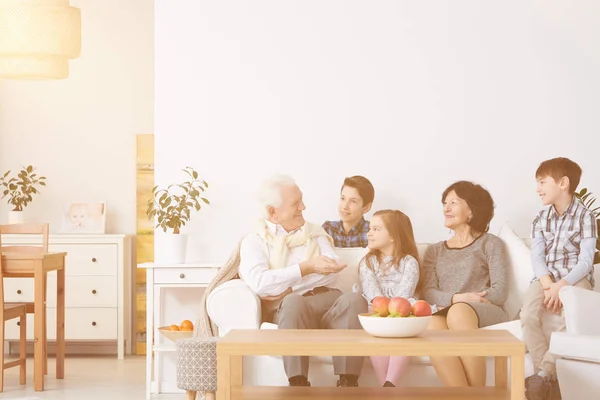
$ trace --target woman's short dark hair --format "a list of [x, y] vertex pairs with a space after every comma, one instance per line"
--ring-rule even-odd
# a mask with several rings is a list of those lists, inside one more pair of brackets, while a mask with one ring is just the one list
[[467, 223], [475, 232], [482, 233], [489, 231], [489, 225], [494, 215], [494, 202], [490, 193], [480, 185], [467, 181], [458, 181], [449, 186], [443, 193], [442, 200], [443, 204], [449, 192], [454, 191], [459, 198], [465, 200], [472, 212], [472, 219]]

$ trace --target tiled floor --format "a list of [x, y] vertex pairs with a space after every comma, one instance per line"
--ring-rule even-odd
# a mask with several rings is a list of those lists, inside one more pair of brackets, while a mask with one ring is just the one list
[[[145, 400], [145, 356], [129, 356], [124, 360], [118, 360], [112, 356], [102, 357], [96, 356], [90, 357], [76, 356], [68, 356], [65, 361], [65, 380], [55, 380], [55, 366], [53, 357], [48, 360], [48, 373], [45, 380], [45, 391], [36, 393], [33, 389], [33, 359], [28, 357], [27, 374], [27, 385], [19, 386], [18, 373], [18, 367], [7, 369], [4, 373], [4, 392], [0, 395], [0, 399], [41, 400], [114, 400], [126, 399]], [[151, 400], [182, 400], [186, 397], [182, 394], [153, 396]]]

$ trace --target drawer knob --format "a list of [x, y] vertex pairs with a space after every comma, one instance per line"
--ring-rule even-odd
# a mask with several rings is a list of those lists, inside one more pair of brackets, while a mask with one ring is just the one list
[[17, 324], [17, 326], [20, 326], [20, 321], [18, 321]]
[[94, 322], [96, 321], [92, 322], [92, 326], [96, 326], [96, 322]]
[[98, 292], [95, 290], [96, 289], [92, 290], [92, 294], [96, 294]]
[[178, 276], [182, 279], [184, 279], [185, 278], [185, 274], [182, 273]]
[[92, 258], [92, 262], [94, 262], [94, 263], [98, 260], [95, 258], [96, 257]]
[[17, 291], [17, 294], [21, 294], [22, 292], [19, 288]]

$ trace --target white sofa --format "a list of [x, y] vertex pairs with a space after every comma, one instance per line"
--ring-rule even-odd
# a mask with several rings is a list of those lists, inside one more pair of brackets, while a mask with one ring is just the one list
[[[233, 280], [215, 288], [207, 300], [207, 311], [219, 329], [219, 335], [222, 336], [232, 329], [277, 329], [276, 325], [268, 323], [261, 323], [260, 301], [242, 280]], [[524, 293], [533, 276], [530, 260], [529, 240], [520, 239], [506, 223], [498, 232], [498, 236], [504, 240], [508, 247], [512, 265], [509, 274], [509, 296], [505, 307], [512, 321], [483, 328], [486, 329], [506, 329], [522, 340], [522, 332], [518, 314]], [[244, 357], [244, 385], [273, 386], [280, 386], [288, 384], [280, 357], [266, 356]], [[410, 366], [398, 385], [405, 386], [442, 386], [435, 372], [428, 357], [412, 357]], [[352, 249], [336, 249], [337, 253], [348, 265], [339, 278], [345, 291], [351, 291], [353, 284], [358, 282], [358, 263], [368, 249], [354, 248]], [[338, 377], [333, 375], [332, 357], [310, 357], [309, 378], [313, 386], [334, 386]], [[360, 386], [380, 386], [369, 360], [366, 358], [359, 381]], [[488, 358], [487, 363], [487, 385], [493, 385], [493, 358]], [[525, 376], [533, 374], [530, 358], [527, 354], [525, 361]], [[418, 248], [421, 259], [429, 244], [419, 244]], [[600, 268], [597, 268], [595, 276], [600, 283]]]
[[600, 293], [589, 291], [574, 287], [564, 287], [559, 294], [564, 306], [566, 321], [566, 332], [556, 332], [552, 334], [550, 345], [551, 351], [560, 357], [557, 361], [557, 373], [560, 384], [562, 400], [570, 400], [593, 399], [600, 397], [600, 346], [600, 321], [597, 317], [600, 306]]

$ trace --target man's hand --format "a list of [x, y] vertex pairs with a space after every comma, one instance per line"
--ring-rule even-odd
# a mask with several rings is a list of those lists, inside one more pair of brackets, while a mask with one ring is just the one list
[[561, 279], [559, 282], [550, 284], [548, 287], [544, 288], [544, 304], [548, 311], [558, 314], [562, 311], [562, 304], [559, 298], [558, 292], [563, 286], [567, 286], [568, 284], [565, 280]]
[[463, 302], [471, 302], [475, 303], [479, 302], [484, 303], [490, 303], [485, 297], [487, 295], [487, 291], [482, 291], [480, 292], [476, 292], [460, 293], [453, 295], [452, 299], [452, 303]]
[[272, 296], [266, 296], [260, 297], [261, 300], [266, 301], [276, 301], [282, 299], [289, 294], [293, 293], [292, 292], [292, 288], [291, 287], [282, 293], [278, 295]]
[[328, 257], [321, 255], [300, 263], [300, 268], [303, 276], [313, 273], [321, 274], [326, 275], [339, 272], [345, 268], [346, 264], [337, 261]]

